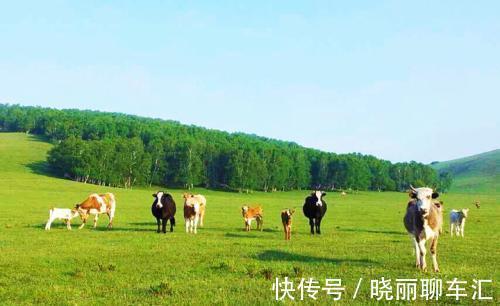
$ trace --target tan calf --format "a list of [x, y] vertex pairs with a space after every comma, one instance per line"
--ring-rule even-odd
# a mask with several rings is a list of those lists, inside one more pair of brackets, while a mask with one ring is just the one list
[[245, 227], [245, 231], [250, 231], [251, 227], [251, 224], [252, 220], [256, 220], [257, 224], [257, 230], [263, 230], [263, 211], [261, 207], [261, 206], [250, 207], [248, 206], [243, 206], [242, 209], [242, 215], [244, 219]]

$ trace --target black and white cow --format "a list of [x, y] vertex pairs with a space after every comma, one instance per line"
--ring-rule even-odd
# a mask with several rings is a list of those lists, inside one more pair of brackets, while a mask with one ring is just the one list
[[161, 221], [162, 228], [161, 232], [166, 233], [166, 229], [167, 221], [170, 220], [170, 232], [173, 232], [173, 228], [175, 225], [175, 220], [176, 206], [175, 202], [173, 198], [170, 194], [162, 192], [161, 190], [156, 193], [152, 195], [155, 199], [151, 207], [152, 214], [157, 220], [157, 232], [160, 233], [160, 221]]
[[304, 214], [309, 220], [311, 234], [314, 234], [316, 230], [316, 234], [321, 234], [320, 225], [321, 227], [321, 221], [325, 214], [327, 210], [327, 206], [326, 202], [322, 199], [327, 193], [320, 191], [316, 191], [312, 192], [310, 196], [306, 197], [305, 202], [303, 206], [303, 210]]

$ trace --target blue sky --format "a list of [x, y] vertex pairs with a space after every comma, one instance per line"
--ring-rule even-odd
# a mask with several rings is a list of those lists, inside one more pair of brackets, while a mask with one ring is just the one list
[[0, 103], [115, 111], [152, 117], [177, 120], [183, 123], [231, 131], [240, 131], [296, 142], [305, 146], [339, 153], [359, 152], [394, 161], [421, 161], [446, 160], [500, 148], [500, 2], [495, 1], [250, 1], [11, 1], [2, 1], [0, 13]]

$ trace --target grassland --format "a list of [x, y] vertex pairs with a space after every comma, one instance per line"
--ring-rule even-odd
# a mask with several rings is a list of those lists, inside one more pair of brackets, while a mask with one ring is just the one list
[[[304, 277], [313, 277], [323, 283], [325, 278], [341, 278], [347, 289], [341, 304], [377, 304], [370, 297], [369, 278], [440, 278], [446, 281], [456, 277], [471, 282], [473, 278], [493, 280], [493, 284], [486, 287], [486, 294], [498, 298], [499, 225], [500, 211], [498, 195], [446, 194], [442, 196], [446, 209], [471, 207], [465, 239], [451, 239], [446, 232], [440, 241], [439, 250], [441, 273], [415, 271], [411, 245], [401, 223], [408, 195], [400, 193], [361, 192], [344, 197], [330, 192], [325, 199], [329, 205], [321, 237], [309, 235], [307, 220], [302, 216], [300, 208], [307, 191], [300, 192], [239, 194], [197, 190], [206, 195], [208, 202], [205, 228], [200, 229], [197, 236], [184, 233], [181, 213], [177, 217], [178, 223], [174, 233], [156, 234], [154, 220], [150, 214], [151, 194], [157, 188], [128, 190], [104, 188], [46, 176], [43, 162], [50, 145], [34, 137], [21, 134], [0, 134], [0, 304], [51, 304], [56, 305], [123, 304], [224, 305], [255, 305], [276, 303], [271, 288], [274, 278], [287, 276], [295, 280]], [[96, 191], [110, 191], [116, 194], [118, 204], [114, 230], [106, 230], [106, 217], [101, 218], [96, 230], [89, 228], [69, 231], [59, 222], [49, 233], [43, 230], [50, 206], [69, 207]], [[241, 204], [263, 204], [265, 216], [263, 232], [244, 232], [240, 211]], [[299, 208], [294, 220], [292, 241], [284, 242], [278, 211], [288, 207]], [[351, 300], [357, 281], [362, 277], [364, 281], [357, 299]], [[320, 291], [317, 304], [332, 304], [331, 299]], [[180, 208], [182, 190], [170, 190]], [[481, 209], [474, 208], [471, 201], [481, 199]], [[471, 297], [462, 299], [460, 304], [472, 304]], [[442, 297], [442, 303], [455, 303], [452, 299]]]
[[454, 160], [436, 163], [430, 166], [441, 172], [450, 172], [453, 176], [453, 183], [450, 190], [451, 192], [472, 193], [500, 193], [500, 149]]

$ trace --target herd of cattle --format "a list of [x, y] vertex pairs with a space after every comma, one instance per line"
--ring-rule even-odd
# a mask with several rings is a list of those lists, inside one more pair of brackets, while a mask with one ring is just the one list
[[[443, 217], [443, 202], [436, 200], [440, 194], [427, 187], [417, 188], [410, 186], [409, 194], [410, 198], [404, 218], [404, 225], [411, 237], [414, 245], [416, 258], [416, 267], [423, 270], [427, 267], [425, 258], [426, 254], [426, 241], [431, 241], [430, 250], [433, 263], [434, 271], [439, 272], [437, 260], [437, 247], [438, 237], [442, 233]], [[86, 224], [88, 217], [94, 215], [93, 227], [97, 227], [97, 222], [99, 214], [107, 214], [109, 218], [108, 228], [112, 228], [116, 205], [115, 197], [112, 193], [94, 194], [88, 196], [83, 202], [76, 204], [73, 209], [63, 208], [52, 208], [49, 213], [49, 218], [44, 229], [49, 230], [54, 220], [61, 219], [66, 223], [67, 229], [71, 229], [70, 220], [80, 215], [82, 222], [79, 228], [83, 228]], [[169, 220], [171, 233], [175, 225], [176, 204], [171, 194], [160, 191], [153, 194], [154, 200], [151, 207], [151, 211], [157, 222], [157, 232], [166, 233], [166, 227]], [[183, 193], [184, 205], [184, 216], [186, 233], [197, 233], [198, 224], [203, 227], [207, 202], [205, 197], [199, 194]], [[327, 194], [322, 191], [315, 191], [306, 197], [303, 206], [303, 213], [309, 220], [311, 234], [321, 234], [321, 222], [327, 210], [327, 205], [323, 198]], [[263, 230], [263, 210], [261, 206], [250, 207], [246, 205], [241, 208], [246, 231], [250, 231], [252, 221], [256, 221], [258, 230]], [[464, 236], [465, 221], [468, 215], [468, 209], [450, 211], [450, 235]], [[286, 209], [280, 212], [285, 236], [285, 240], [291, 240], [292, 217], [295, 211], [294, 209]], [[477, 208], [480, 202], [475, 202]]]

